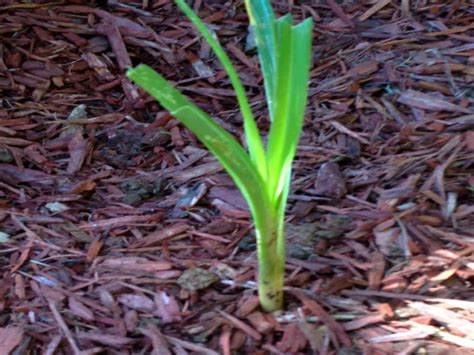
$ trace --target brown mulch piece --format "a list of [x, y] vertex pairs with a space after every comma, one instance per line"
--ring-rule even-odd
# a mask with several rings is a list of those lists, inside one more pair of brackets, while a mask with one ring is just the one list
[[[239, 139], [243, 137], [242, 120], [226, 74], [202, 38], [171, 1], [85, 1], [20, 2], [0, 0], [0, 302], [0, 354], [234, 354], [346, 354], [449, 354], [474, 353], [474, 113], [474, 16], [471, 1], [272, 1], [278, 14], [292, 12], [297, 19], [310, 16], [315, 20], [313, 62], [308, 109], [296, 161], [288, 209], [285, 311], [267, 315], [260, 310], [256, 293], [256, 256], [252, 224], [247, 206], [227, 175], [195, 137], [125, 77], [126, 68], [143, 62], [153, 66]], [[262, 133], [268, 130], [261, 77], [254, 49], [247, 40], [247, 19], [242, 2], [206, 1], [193, 1], [193, 6], [217, 34], [233, 60], [246, 87]]]

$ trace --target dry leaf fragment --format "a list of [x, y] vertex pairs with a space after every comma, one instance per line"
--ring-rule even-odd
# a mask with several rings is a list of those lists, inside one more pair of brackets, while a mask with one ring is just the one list
[[126, 272], [130, 273], [139, 272], [155, 272], [163, 270], [168, 270], [172, 268], [172, 264], [168, 262], [160, 261], [149, 261], [148, 259], [139, 257], [124, 257], [120, 258], [111, 258], [107, 259], [99, 265], [99, 268], [108, 269], [116, 271]]
[[135, 294], [123, 294], [118, 297], [118, 301], [128, 307], [134, 309], [145, 312], [153, 312], [155, 309], [155, 303], [151, 299], [146, 296]]
[[268, 334], [273, 330], [274, 326], [274, 324], [273, 324], [268, 321], [263, 313], [256, 311], [247, 316], [247, 318], [254, 328], [260, 333], [264, 334]]
[[50, 185], [54, 184], [55, 178], [51, 175], [36, 170], [25, 168], [21, 169], [16, 166], [8, 164], [0, 164], [0, 181], [5, 181], [8, 183], [9, 179], [11, 183], [30, 183], [36, 185]]
[[68, 145], [70, 157], [68, 164], [67, 170], [68, 174], [73, 174], [79, 172], [84, 162], [87, 155], [88, 147], [88, 140], [83, 138], [82, 132], [78, 131], [73, 135]]
[[392, 334], [379, 336], [369, 339], [370, 342], [375, 343], [391, 342], [400, 341], [404, 341], [416, 339], [424, 339], [438, 331], [438, 329], [434, 327], [424, 327], [418, 326], [420, 327], [415, 327], [411, 330], [399, 332]]
[[293, 354], [298, 353], [305, 348], [308, 342], [306, 338], [297, 324], [289, 324], [285, 326], [283, 336], [281, 340], [276, 343], [277, 348], [284, 353], [288, 353]]
[[380, 0], [375, 3], [375, 4], [359, 17], [359, 21], [364, 21], [371, 17], [373, 15], [386, 6], [391, 3], [391, 0]]
[[154, 314], [158, 316], [163, 324], [170, 323], [181, 320], [181, 314], [178, 303], [174, 297], [169, 295], [165, 292], [161, 291], [158, 291], [154, 299], [156, 308]]
[[443, 308], [443, 304], [437, 305], [430, 305], [420, 302], [416, 302], [409, 304], [409, 307], [415, 309], [419, 312], [430, 317], [452, 330], [464, 334], [466, 337], [474, 340], [474, 323], [463, 317], [459, 314], [453, 311], [448, 310]]
[[88, 321], [93, 321], [95, 318], [93, 312], [86, 306], [73, 297], [69, 297], [69, 308], [73, 314]]
[[399, 253], [400, 249], [400, 229], [396, 227], [395, 228], [391, 228], [381, 231], [375, 231], [374, 229], [375, 242], [378, 247], [383, 254], [387, 256], [392, 256], [395, 254]]
[[168, 342], [156, 325], [149, 323], [147, 329], [140, 329], [141, 332], [151, 340], [153, 346], [153, 350], [152, 355], [172, 355], [172, 353], [169, 349], [169, 345]]
[[117, 335], [106, 334], [94, 333], [91, 332], [87, 333], [79, 333], [78, 336], [79, 339], [84, 339], [93, 341], [97, 343], [116, 348], [123, 349], [127, 345], [134, 341], [132, 338], [125, 337]]
[[21, 327], [7, 327], [5, 328], [0, 328], [0, 354], [8, 355], [14, 349], [18, 346], [22, 339], [24, 332]]
[[438, 111], [446, 111], [468, 113], [466, 114], [472, 113], [472, 111], [455, 104], [449, 102], [432, 95], [427, 94], [413, 90], [408, 90], [403, 92], [398, 99], [398, 103], [399, 102], [409, 106], [420, 109]]
[[342, 325], [346, 331], [348, 331], [358, 329], [372, 324], [379, 323], [384, 321], [385, 317], [383, 314], [374, 314], [376, 315], [371, 315], [362, 317], [348, 322], [343, 323]]
[[373, 267], [369, 271], [368, 277], [369, 279], [369, 288], [375, 290], [379, 288], [383, 278], [385, 271], [386, 266], [384, 254], [379, 251], [375, 251], [372, 255]]
[[469, 131], [465, 133], [465, 139], [466, 145], [468, 150], [472, 152], [474, 151], [474, 131]]

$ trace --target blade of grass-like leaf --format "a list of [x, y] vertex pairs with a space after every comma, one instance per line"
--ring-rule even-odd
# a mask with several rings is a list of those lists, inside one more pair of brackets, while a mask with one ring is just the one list
[[203, 111], [191, 102], [168, 82], [162, 76], [146, 65], [140, 65], [127, 72], [128, 77], [140, 86], [154, 98], [175, 117], [194, 133], [197, 137], [217, 158], [232, 178], [248, 203], [251, 210], [258, 215], [263, 214], [257, 209], [266, 209], [268, 205], [268, 200], [265, 187], [260, 175], [250, 160], [245, 151], [235, 138], [216, 123]]
[[[276, 60], [277, 70], [275, 92], [275, 113], [269, 134], [268, 143], [267, 163], [269, 180], [269, 191], [273, 194], [277, 191], [278, 185], [281, 179], [281, 171], [282, 157], [286, 148], [284, 145], [286, 142], [285, 136], [286, 122], [289, 117], [290, 105], [291, 97], [294, 93], [294, 88], [290, 87], [293, 63], [292, 62], [293, 57], [291, 52], [293, 36], [292, 29], [292, 19], [289, 14], [275, 21], [275, 32], [277, 40], [276, 51], [277, 55]], [[274, 194], [271, 199], [275, 198]]]
[[291, 87], [295, 88], [290, 103], [290, 116], [286, 123], [287, 130], [285, 130], [290, 150], [287, 151], [288, 160], [292, 161], [294, 157], [302, 130], [308, 97], [309, 76], [310, 72], [312, 54], [311, 52], [313, 23], [311, 18], [310, 18], [293, 27], [293, 38], [291, 51], [294, 57], [293, 62], [295, 63], [292, 72], [292, 82]]
[[184, 0], [175, 0], [179, 7], [196, 27], [213, 50], [226, 71], [233, 87], [236, 93], [240, 108], [244, 121], [244, 127], [250, 154], [252, 160], [264, 178], [267, 171], [264, 147], [254, 118], [243, 86], [229, 58], [220, 44], [202, 21], [187, 4]]
[[276, 113], [275, 120], [271, 127], [268, 144], [268, 165], [270, 183], [270, 190], [273, 195], [271, 201], [278, 200], [285, 186], [287, 173], [291, 166], [296, 151], [304, 118], [307, 96], [311, 55], [312, 23], [310, 18], [303, 22], [291, 28], [291, 39], [287, 41], [288, 23], [282, 22], [279, 26], [279, 50], [290, 54], [288, 60], [283, 53], [278, 62], [278, 75]]
[[269, 0], [245, 0], [246, 9], [250, 19], [251, 24], [255, 30], [255, 36], [260, 64], [263, 73], [266, 96], [271, 120], [273, 120], [275, 95], [276, 66], [275, 31], [274, 27], [275, 19], [274, 13]]
[[292, 170], [290, 165], [290, 167], [283, 178], [282, 176], [283, 184], [283, 189], [276, 202], [276, 212], [278, 224], [277, 228], [278, 232], [279, 239], [277, 241], [276, 252], [283, 261], [285, 257], [285, 233], [284, 229], [285, 221], [285, 209], [287, 204], [287, 200], [290, 188], [291, 178], [291, 174]]

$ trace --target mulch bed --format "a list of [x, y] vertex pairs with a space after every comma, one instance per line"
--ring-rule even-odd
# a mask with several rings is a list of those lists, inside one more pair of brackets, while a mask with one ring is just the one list
[[[219, 164], [189, 132], [155, 102], [125, 78], [126, 68], [143, 62], [154, 67], [234, 135], [243, 139], [242, 122], [229, 81], [210, 49], [171, 0], [26, 2], [0, 1], [0, 311], [0, 354], [424, 354], [463, 354], [474, 352], [474, 89], [474, 8], [469, 0], [441, 1], [345, 1], [325, 0], [273, 2], [279, 15], [291, 11], [297, 20], [311, 16], [315, 21], [313, 62], [308, 110], [296, 160], [288, 210], [285, 310], [267, 315], [260, 310], [256, 293], [256, 258], [252, 224], [246, 204]], [[262, 82], [242, 1], [194, 1], [193, 6], [220, 38], [244, 82], [263, 135], [268, 128]]]

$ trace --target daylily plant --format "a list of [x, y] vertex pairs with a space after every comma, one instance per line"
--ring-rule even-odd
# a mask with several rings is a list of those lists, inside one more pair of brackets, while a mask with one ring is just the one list
[[207, 114], [190, 101], [162, 76], [146, 65], [140, 65], [128, 71], [128, 77], [151, 95], [176, 118], [195, 134], [220, 162], [231, 177], [247, 201], [254, 221], [257, 241], [258, 269], [258, 288], [260, 304], [265, 311], [271, 312], [283, 308], [283, 296], [285, 255], [284, 218], [291, 178], [292, 165], [302, 129], [307, 98], [310, 66], [311, 62], [312, 22], [310, 18], [296, 25], [292, 24], [291, 14], [277, 19], [268, 0], [245, 0], [246, 9], [254, 30], [259, 59], [264, 81], [266, 98], [271, 125], [266, 146], [264, 145], [243, 86], [229, 58], [214, 35], [187, 4], [184, 0], [176, 0], [177, 5], [193, 23], [210, 46], [226, 71], [234, 88], [243, 118], [247, 149], [242, 146], [233, 136], [220, 126]]

